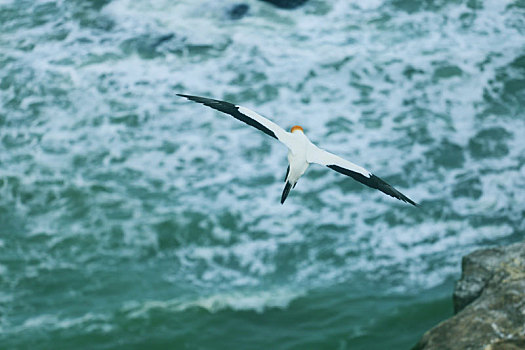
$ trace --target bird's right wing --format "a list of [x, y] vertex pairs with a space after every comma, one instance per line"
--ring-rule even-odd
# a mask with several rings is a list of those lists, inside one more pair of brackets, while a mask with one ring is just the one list
[[388, 195], [418, 207], [417, 204], [380, 178], [374, 175], [365, 169], [355, 164], [336, 155], [319, 148], [310, 142], [307, 151], [307, 161], [310, 163], [315, 163], [323, 165], [345, 175], [352, 177], [353, 179], [362, 183], [372, 188], [377, 189]]
[[250, 109], [227, 102], [203, 97], [180, 94], [176, 94], [179, 96], [184, 97], [192, 101], [200, 103], [217, 110], [230, 115], [239, 120], [255, 128], [280, 141], [290, 148], [290, 134], [273, 122], [266, 118], [251, 110]]

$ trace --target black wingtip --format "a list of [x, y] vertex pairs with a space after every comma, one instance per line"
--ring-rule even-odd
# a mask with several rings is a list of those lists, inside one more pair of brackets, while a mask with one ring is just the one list
[[386, 194], [390, 196], [412, 205], [419, 208], [419, 204], [413, 201], [383, 180], [375, 175], [371, 174], [367, 177], [361, 174], [339, 166], [334, 164], [335, 165], [328, 165], [326, 166], [336, 171], [351, 177], [355, 180], [360, 182], [372, 188], [377, 189]]
[[254, 118], [249, 115], [244, 114], [239, 111], [239, 107], [229, 102], [209, 98], [190, 95], [176, 93], [178, 94], [175, 95], [186, 98], [191, 101], [197, 102], [214, 109], [224, 113], [228, 114], [241, 121], [259, 130], [276, 139], [278, 139], [277, 135], [271, 129], [264, 125], [265, 123], [257, 120], [257, 118]]
[[406, 202], [412, 205], [417, 208], [421, 208], [419, 203], [413, 201], [407, 197], [405, 198], [407, 198]]
[[215, 102], [221, 102], [219, 101], [203, 97], [191, 95], [183, 94], [176, 93], [177, 96], [183, 97], [191, 101], [202, 103], [214, 101]]
[[412, 205], [415, 207], [419, 207], [419, 204], [415, 202], [409, 198], [392, 186], [390, 185], [380, 178], [372, 174], [371, 173], [370, 179], [374, 182], [374, 186], [369, 186], [377, 189], [388, 195], [398, 199], [402, 201]]

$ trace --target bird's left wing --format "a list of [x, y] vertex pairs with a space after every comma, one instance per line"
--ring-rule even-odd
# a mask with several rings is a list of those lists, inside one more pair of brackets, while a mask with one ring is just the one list
[[203, 97], [180, 94], [176, 94], [179, 96], [184, 97], [192, 101], [200, 103], [217, 110], [230, 115], [239, 120], [253, 127], [282, 142], [288, 147], [289, 144], [290, 134], [270, 120], [247, 108], [223, 101]]
[[377, 189], [388, 195], [418, 207], [418, 204], [417, 204], [380, 178], [374, 175], [365, 169], [336, 155], [321, 149], [310, 142], [307, 152], [307, 161], [310, 163], [317, 163], [328, 167], [338, 172], [351, 177], [355, 180], [360, 182], [372, 188]]

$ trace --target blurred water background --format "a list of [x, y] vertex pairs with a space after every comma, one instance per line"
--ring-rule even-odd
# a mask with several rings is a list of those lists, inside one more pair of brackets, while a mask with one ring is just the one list
[[[429, 327], [452, 314], [451, 290], [460, 274], [460, 256], [477, 248], [523, 240], [525, 208], [525, 2], [521, 0], [311, 0], [296, 10], [282, 10], [261, 1], [169, 0], [0, 0], [0, 349], [409, 349]], [[300, 123], [312, 141], [367, 168], [422, 204], [420, 211], [323, 167], [311, 166], [283, 207], [279, 203], [287, 163], [285, 147], [230, 117], [177, 97], [178, 92], [224, 99], [254, 109], [286, 128]]]

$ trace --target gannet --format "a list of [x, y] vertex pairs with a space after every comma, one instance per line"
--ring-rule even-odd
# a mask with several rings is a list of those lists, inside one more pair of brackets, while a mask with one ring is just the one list
[[417, 206], [419, 205], [380, 178], [363, 168], [351, 162], [318, 147], [309, 140], [301, 126], [296, 125], [288, 132], [270, 120], [247, 108], [223, 101], [203, 97], [181, 94], [177, 95], [207, 106], [227, 114], [259, 130], [283, 143], [288, 149], [288, 166], [285, 178], [285, 186], [281, 198], [281, 205], [284, 203], [291, 189], [295, 188], [299, 179], [305, 172], [311, 163], [320, 164], [352, 178], [357, 181], [407, 203]]

